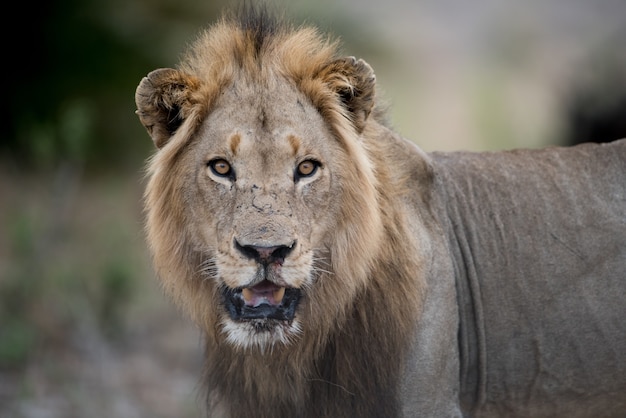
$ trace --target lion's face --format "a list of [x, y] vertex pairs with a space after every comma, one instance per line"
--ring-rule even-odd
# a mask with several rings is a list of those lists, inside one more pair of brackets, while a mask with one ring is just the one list
[[[289, 344], [305, 334], [310, 341], [318, 342], [344, 319], [359, 290], [363, 288], [379, 246], [382, 223], [377, 201], [377, 185], [373, 168], [360, 136], [374, 102], [374, 76], [368, 64], [353, 58], [336, 57], [333, 45], [321, 41], [314, 32], [305, 29], [283, 38], [274, 32], [267, 44], [255, 44], [245, 30], [227, 25], [217, 27], [200, 40], [182, 69], [157, 69], [142, 80], [136, 91], [137, 113], [158, 148], [149, 165], [150, 178], [146, 190], [147, 234], [155, 265], [165, 289], [209, 335], [209, 341], [225, 340], [236, 347], [265, 349], [275, 344]], [[301, 45], [319, 45], [308, 51]], [[267, 64], [261, 71], [258, 62]]]
[[188, 196], [193, 222], [189, 226], [196, 248], [203, 255], [202, 274], [217, 286], [221, 295], [218, 311], [220, 322], [229, 341], [239, 346], [264, 345], [278, 341], [285, 342], [299, 332], [301, 303], [306, 304], [306, 295], [316, 278], [316, 269], [324, 269], [323, 260], [329, 243], [324, 240], [337, 216], [339, 186], [337, 164], [343, 151], [332, 137], [319, 114], [304, 96], [286, 83], [277, 83], [271, 91], [259, 92], [241, 82], [225, 90], [197, 133], [183, 160], [189, 179], [183, 186], [182, 194]]

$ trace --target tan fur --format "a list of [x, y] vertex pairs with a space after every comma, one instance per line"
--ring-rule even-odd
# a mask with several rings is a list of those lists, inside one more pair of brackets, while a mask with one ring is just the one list
[[[391, 195], [401, 193], [401, 184], [391, 177], [384, 163], [371, 158], [370, 148], [377, 146], [364, 139], [375, 134], [376, 124], [366, 127], [374, 102], [374, 76], [365, 62], [337, 56], [337, 44], [321, 36], [314, 29], [280, 26], [268, 34], [261, 28], [247, 29], [233, 20], [224, 19], [198, 38], [178, 70], [157, 70], [143, 80], [137, 90], [138, 113], [159, 150], [149, 162], [149, 180], [145, 194], [148, 239], [157, 271], [167, 293], [206, 332], [206, 377], [209, 411], [215, 415], [268, 417], [321, 416], [391, 416], [397, 414], [397, 385], [404, 351], [420, 305], [419, 271], [421, 267], [417, 242], [409, 236], [402, 211], [389, 205]], [[223, 149], [230, 149], [242, 172], [259, 163], [246, 149], [245, 127], [219, 126], [206, 122], [211, 115], [231, 106], [245, 113], [236, 115], [243, 121], [254, 120], [261, 127], [272, 123], [272, 102], [281, 103], [285, 91], [302, 103], [306, 116], [293, 122], [298, 129], [278, 138], [286, 147], [268, 153], [268, 170], [277, 170], [298, 154], [328, 155], [329, 161], [323, 161], [321, 178], [303, 186], [291, 199], [300, 199], [318, 219], [310, 219], [305, 212], [291, 227], [287, 218], [276, 222], [276, 232], [257, 239], [284, 240], [292, 227], [298, 254], [288, 257], [282, 269], [307, 270], [302, 278], [277, 277], [289, 286], [302, 288], [304, 293], [296, 314], [299, 329], [285, 331], [287, 337], [242, 346], [240, 334], [228, 335], [224, 328], [228, 323], [219, 292], [220, 286], [239, 287], [253, 279], [243, 273], [255, 268], [229, 255], [241, 273], [230, 275], [221, 269], [219, 259], [232, 250], [232, 239], [217, 241], [216, 225], [233, 222], [234, 201], [220, 188], [227, 180], [198, 180], [197, 154], [213, 152], [203, 145], [203, 135], [226, 132]], [[243, 215], [243, 228], [252, 234], [273, 220]], [[256, 99], [255, 88], [264, 99], [259, 108], [232, 103], [233, 97]], [[278, 184], [282, 179], [268, 178], [237, 178], [236, 189], [246, 181]], [[288, 195], [279, 195], [273, 211], [297, 211], [285, 201]], [[325, 180], [333, 194], [324, 198], [314, 196]], [[167, 127], [174, 111], [181, 123]], [[238, 92], [225, 101], [223, 94], [233, 88]], [[320, 132], [321, 140], [310, 141], [307, 135]], [[219, 200], [210, 212], [202, 204]], [[260, 114], [245, 114], [263, 108]], [[261, 195], [251, 195], [250, 199], [261, 199]]]

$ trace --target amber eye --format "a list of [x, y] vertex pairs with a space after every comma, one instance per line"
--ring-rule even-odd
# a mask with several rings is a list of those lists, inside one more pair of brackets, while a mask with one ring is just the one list
[[312, 176], [316, 172], [319, 165], [318, 161], [310, 160], [305, 160], [298, 164], [297, 169], [297, 177], [307, 177]]
[[232, 169], [230, 164], [226, 160], [222, 159], [214, 159], [216, 160], [211, 160], [208, 164], [210, 168], [215, 175], [223, 177], [227, 177], [232, 176]]

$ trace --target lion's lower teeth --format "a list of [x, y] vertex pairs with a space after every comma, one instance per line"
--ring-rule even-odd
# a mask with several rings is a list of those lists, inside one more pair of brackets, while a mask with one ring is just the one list
[[281, 303], [285, 293], [285, 289], [286, 288], [282, 287], [277, 290], [273, 292], [274, 301], [278, 304]]

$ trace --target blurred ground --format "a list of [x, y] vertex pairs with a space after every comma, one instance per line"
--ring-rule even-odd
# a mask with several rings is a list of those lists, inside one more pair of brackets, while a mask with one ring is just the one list
[[0, 177], [0, 191], [3, 201], [0, 223], [4, 232], [0, 242], [3, 312], [13, 316], [13, 321], [3, 321], [0, 362], [0, 417], [200, 417], [196, 401], [196, 384], [199, 378], [201, 345], [196, 329], [181, 317], [162, 296], [149, 265], [142, 234], [140, 209], [141, 183], [139, 172], [90, 178], [69, 167], [64, 167], [48, 178], [26, 176], [4, 171]]
[[[157, 0], [90, 2], [74, 2], [76, 25], [49, 25], [48, 38], [68, 27], [80, 29], [70, 37], [90, 39], [85, 48], [95, 54], [75, 57], [73, 63], [91, 59], [82, 85], [69, 100], [53, 89], [48, 94], [58, 94], [59, 102], [49, 104], [57, 112], [48, 122], [30, 115], [18, 141], [5, 136], [1, 139], [15, 147], [1, 147], [0, 161], [0, 418], [93, 417], [202, 417], [202, 393], [198, 391], [202, 345], [198, 331], [162, 296], [148, 259], [142, 229], [142, 167], [152, 150], [149, 138], [134, 115], [134, 87], [147, 72], [161, 66], [171, 66], [199, 28], [211, 20], [223, 2]], [[343, 38], [345, 53], [363, 58], [374, 67], [395, 128], [427, 150], [484, 150], [564, 144], [569, 120], [568, 100], [580, 88], [602, 85], [600, 96], [608, 100], [624, 86], [626, 6], [622, 0], [476, 1], [447, 0], [329, 1], [280, 0], [276, 6], [297, 21], [305, 20]], [[124, 60], [141, 57], [126, 68], [100, 72], [99, 68], [118, 56], [115, 49], [98, 62], [101, 33], [115, 35], [107, 47], [124, 45]], [[59, 87], [78, 82], [78, 75], [63, 79], [64, 69], [58, 67], [50, 85], [59, 76]], [[16, 89], [9, 103], [21, 103], [26, 87]], [[97, 26], [99, 36], [85, 36], [86, 21]], [[100, 123], [99, 96], [111, 112]], [[18, 119], [27, 105], [15, 105], [9, 114]], [[115, 147], [105, 148], [97, 141], [111, 141]], [[66, 144], [59, 151], [50, 150], [54, 144]], [[30, 149], [35, 158], [22, 158]]]

